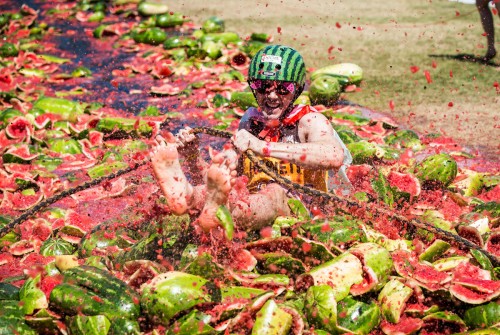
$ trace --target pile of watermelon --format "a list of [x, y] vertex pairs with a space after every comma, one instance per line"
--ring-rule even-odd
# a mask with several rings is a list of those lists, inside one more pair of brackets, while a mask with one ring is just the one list
[[[500, 165], [440, 134], [419, 134], [399, 126], [393, 119], [345, 99], [361, 88], [362, 70], [354, 64], [335, 64], [311, 72], [311, 81], [297, 103], [311, 103], [328, 118], [354, 157], [347, 173], [353, 185], [349, 198], [359, 204], [374, 205], [463, 237], [480, 248], [469, 249], [447, 237], [382, 216], [325, 203], [323, 208], [308, 209], [298, 200], [289, 201], [294, 216], [278, 218], [260, 231], [240, 232], [227, 215], [222, 216], [227, 232], [216, 241], [195, 234], [189, 216], [171, 216], [148, 164], [144, 164], [155, 136], [165, 131], [175, 132], [186, 125], [234, 131], [245, 108], [256, 105], [245, 79], [248, 64], [254, 53], [273, 39], [266, 33], [254, 33], [245, 38], [225, 30], [223, 19], [212, 17], [199, 24], [161, 4], [131, 1], [96, 2], [83, 0], [60, 3], [36, 2], [31, 7], [7, 0], [0, 10], [0, 230], [25, 211], [66, 190], [103, 177], [103, 182], [59, 200], [0, 236], [0, 334], [346, 334], [500, 334], [500, 295]], [[202, 136], [203, 155], [209, 145], [221, 149], [225, 140]], [[139, 164], [133, 171], [113, 179], [105, 176]]]

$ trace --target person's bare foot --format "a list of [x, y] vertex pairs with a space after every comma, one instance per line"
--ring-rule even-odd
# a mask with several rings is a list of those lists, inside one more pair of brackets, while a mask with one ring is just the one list
[[206, 232], [208, 232], [220, 225], [220, 223], [216, 216], [217, 209], [222, 205], [226, 204], [232, 185], [231, 183], [234, 167], [225, 161], [219, 162], [214, 162], [209, 168], [207, 174], [207, 180], [206, 184], [207, 186], [206, 201], [204, 206], [198, 219], [199, 226]]
[[179, 162], [179, 157], [175, 143], [165, 141], [160, 135], [155, 145], [152, 149], [150, 155], [154, 174], [167, 201], [169, 209], [175, 214], [180, 215], [186, 213], [189, 208], [190, 197], [192, 192], [192, 188], [188, 182], [183, 172]]

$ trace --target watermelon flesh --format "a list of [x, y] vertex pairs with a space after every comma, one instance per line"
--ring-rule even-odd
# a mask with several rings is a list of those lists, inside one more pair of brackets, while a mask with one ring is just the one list
[[[38, 195], [50, 196], [89, 180], [89, 169], [104, 163], [140, 161], [145, 158], [161, 122], [166, 130], [175, 132], [184, 125], [213, 127], [235, 131], [239, 121], [225, 105], [217, 107], [214, 97], [229, 99], [231, 92], [243, 91], [249, 86], [244, 82], [250, 54], [233, 45], [222, 49], [223, 56], [239, 54], [238, 73], [221, 61], [197, 63], [193, 58], [185, 63], [187, 49], [180, 48], [171, 54], [119, 37], [135, 28], [141, 18], [137, 16], [120, 16], [121, 4], [105, 13], [120, 23], [107, 25], [99, 34], [79, 34], [95, 28], [96, 23], [87, 23], [82, 7], [70, 5], [63, 11], [45, 15], [51, 6], [48, 2], [35, 11], [23, 6], [21, 24], [12, 24], [4, 32], [8, 40], [18, 40], [21, 45], [28, 30], [20, 27], [30, 27], [36, 18], [58, 26], [68, 24], [84, 28], [67, 30], [83, 41], [82, 48], [91, 48], [93, 57], [82, 58], [60, 44], [49, 29], [45, 38], [36, 41], [41, 46], [68, 56], [67, 63], [76, 59], [85, 66], [91, 65], [94, 78], [102, 78], [103, 70], [106, 79], [80, 78], [64, 78], [64, 69], [42, 57], [38, 51], [22, 51], [0, 70], [9, 81], [0, 83], [9, 98], [0, 97], [2, 106], [17, 108], [21, 114], [9, 119], [10, 129], [5, 121], [0, 134], [0, 150], [5, 160], [0, 164], [1, 206], [2, 223], [18, 215], [35, 203]], [[45, 274], [47, 259], [40, 259], [39, 246], [51, 236], [64, 239], [77, 246], [86, 233], [101, 240], [115, 239], [124, 245], [95, 249], [112, 262], [105, 264], [95, 258], [80, 258], [79, 262], [96, 262], [137, 287], [165, 270], [179, 270], [175, 259], [168, 256], [177, 237], [183, 236], [172, 230], [176, 219], [169, 214], [148, 165], [118, 179], [114, 179], [62, 200], [36, 215], [45, 221], [27, 221], [19, 226], [21, 241], [14, 245], [10, 244], [0, 252], [0, 281], [15, 275], [43, 273], [42, 289], [46, 295], [58, 281], [57, 276]], [[460, 204], [448, 196], [451, 192], [421, 190], [421, 181], [409, 172], [421, 158], [445, 151], [461, 166], [477, 169], [478, 173], [499, 171], [499, 163], [482, 161], [480, 156], [464, 159], [459, 151], [467, 151], [449, 138], [421, 137], [424, 148], [405, 142], [392, 143], [383, 140], [398, 132], [398, 125], [373, 111], [350, 103], [350, 105], [317, 106], [335, 126], [341, 125], [358, 142], [370, 143], [374, 155], [362, 160], [371, 164], [350, 165], [348, 173], [361, 201], [371, 202], [380, 196], [373, 191], [371, 180], [383, 173], [392, 189], [418, 199], [419, 203], [407, 202], [416, 211], [428, 208], [440, 213], [453, 229], [460, 220], [460, 215], [471, 210], [471, 197], [465, 194]], [[342, 218], [356, 224], [369, 225], [377, 230], [372, 241], [389, 250], [397, 270], [387, 269], [384, 274], [405, 283], [413, 292], [397, 325], [383, 321], [371, 332], [392, 334], [430, 332], [437, 324], [421, 320], [437, 305], [442, 310], [454, 311], [454, 305], [434, 297], [451, 290], [461, 298], [496, 302], [498, 282], [477, 267], [453, 266], [438, 272], [426, 262], [419, 262], [415, 254], [399, 250], [425, 249], [425, 243], [404, 233], [395, 221], [370, 215], [363, 223], [342, 212]], [[293, 227], [274, 231], [280, 239], [261, 233], [259, 242], [253, 242], [260, 235], [236, 230], [231, 248], [210, 236], [189, 241], [218, 260], [212, 263], [224, 269], [224, 275], [213, 279], [215, 286], [228, 282], [239, 286], [260, 287], [275, 291], [270, 294], [298, 324], [310, 324], [301, 311], [300, 299], [295, 299], [294, 292], [281, 294], [299, 281], [298, 273], [257, 274], [255, 253], [268, 252], [285, 253], [295, 249], [296, 240], [287, 235], [302, 234], [299, 219], [294, 218]], [[136, 241], [152, 232], [166, 235], [159, 245], [152, 244], [156, 251], [150, 261], [160, 270], [142, 269], [146, 275], [139, 277], [137, 270], [130, 274], [113, 261], [116, 252], [136, 247]], [[362, 262], [346, 275], [357, 279], [344, 294], [358, 295], [361, 300], [372, 299], [380, 283], [385, 281], [361, 256], [355, 255]], [[256, 314], [265, 302], [263, 298], [258, 304], [240, 304], [246, 310], [226, 324], [213, 320], [217, 328], [231, 333], [238, 327], [250, 333]], [[80, 143], [81, 154], [48, 152], [46, 144], [54, 136]], [[500, 186], [484, 182], [482, 188], [469, 193], [484, 201], [500, 201]], [[131, 127], [121, 134], [99, 131], [99, 120], [117, 118]], [[104, 222], [123, 227], [142, 227], [129, 236], [106, 231], [91, 234], [95, 226]], [[124, 151], [128, 143], [117, 135], [140, 136], [146, 149]], [[485, 237], [485, 248], [498, 256], [500, 238], [494, 233]], [[353, 231], [349, 244], [327, 244], [337, 256], [360, 240]], [[43, 70], [47, 78], [28, 78], [18, 71], [24, 64], [31, 70]], [[23, 193], [17, 188], [16, 179], [36, 182], [40, 188]], [[321, 264], [323, 259], [310, 253], [304, 260], [306, 270]], [[202, 147], [222, 145], [223, 140], [201, 135]], [[199, 31], [190, 21], [184, 25], [182, 34], [194, 28], [195, 34], [185, 37], [196, 44]], [[148, 107], [155, 107], [163, 118], [136, 116]], [[39, 97], [66, 96], [77, 94], [84, 103]], [[203, 313], [215, 314], [221, 306], [215, 303], [203, 307]], [[452, 246], [442, 257], [452, 254], [470, 256], [467, 252]], [[435, 329], [442, 333], [462, 331], [451, 324]], [[334, 282], [348, 263], [342, 263], [331, 277]], [[326, 105], [337, 97], [336, 91], [327, 91]], [[41, 115], [32, 107], [35, 100], [47, 112]], [[301, 245], [306, 249], [317, 242], [313, 236], [304, 236], [312, 241]], [[151, 323], [147, 331], [164, 331]], [[14, 8], [14, 1], [8, 0], [4, 8]], [[134, 3], [123, 8], [135, 10]], [[23, 144], [23, 149], [17, 150], [16, 144]], [[144, 221], [148, 223], [147, 229], [142, 229]], [[434, 176], [434, 169], [426, 171]], [[86, 20], [76, 22], [74, 17]]]
[[397, 188], [399, 191], [408, 193], [412, 197], [418, 197], [421, 192], [421, 188], [419, 180], [414, 175], [407, 173], [402, 173], [395, 171], [391, 170], [387, 176], [387, 180], [391, 186]]
[[454, 270], [450, 289], [450, 293], [458, 299], [470, 304], [481, 304], [493, 300], [500, 296], [500, 280], [491, 280], [491, 273], [467, 262], [462, 262]]

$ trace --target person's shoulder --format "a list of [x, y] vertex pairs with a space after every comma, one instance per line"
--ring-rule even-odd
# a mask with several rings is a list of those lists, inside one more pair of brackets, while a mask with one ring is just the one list
[[326, 116], [312, 106], [308, 105], [303, 105], [301, 109], [301, 112], [302, 116], [300, 120], [302, 122], [307, 121], [313, 119], [327, 120]]

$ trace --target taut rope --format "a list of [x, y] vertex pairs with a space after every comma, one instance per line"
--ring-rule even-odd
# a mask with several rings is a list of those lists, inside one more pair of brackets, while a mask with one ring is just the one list
[[[338, 195], [317, 190], [309, 187], [294, 183], [278, 174], [274, 171], [261, 163], [253, 151], [247, 150], [245, 153], [248, 157], [256, 166], [275, 180], [285, 188], [298, 190], [310, 196], [322, 198], [330, 202], [334, 202], [352, 208], [362, 209], [380, 215], [384, 215], [389, 218], [414, 227], [423, 229], [469, 249], [474, 249], [482, 253], [491, 261], [494, 266], [500, 266], [500, 260], [494, 255], [468, 240], [460, 236], [414, 218], [410, 219], [394, 212], [368, 203], [361, 204], [355, 201], [338, 196]], [[143, 160], [125, 169], [119, 170], [109, 175], [98, 178], [71, 189], [66, 190], [41, 202], [23, 213], [0, 230], [0, 237], [2, 237], [22, 222], [35, 214], [42, 209], [58, 201], [63, 198], [97, 185], [103, 182], [117, 177], [130, 172], [150, 162], [149, 156]], [[230, 138], [234, 135], [230, 132], [206, 127], [195, 127], [191, 132], [195, 134], [202, 133], [214, 136]]]

